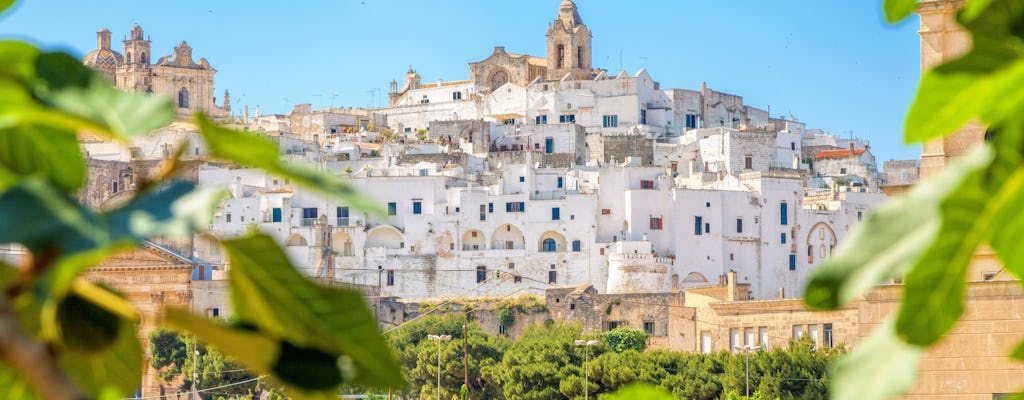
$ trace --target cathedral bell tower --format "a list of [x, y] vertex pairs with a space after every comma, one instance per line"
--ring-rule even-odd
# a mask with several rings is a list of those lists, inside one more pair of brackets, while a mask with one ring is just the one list
[[142, 92], [151, 91], [151, 41], [145, 38], [142, 28], [136, 23], [131, 30], [130, 38], [124, 41], [124, 62], [118, 72], [116, 85], [120, 88]]
[[566, 74], [570, 74], [573, 80], [589, 79], [592, 73], [591, 54], [591, 33], [583, 23], [572, 0], [565, 0], [560, 4], [558, 16], [549, 26], [547, 33], [547, 66], [545, 78], [549, 80], [561, 80]]

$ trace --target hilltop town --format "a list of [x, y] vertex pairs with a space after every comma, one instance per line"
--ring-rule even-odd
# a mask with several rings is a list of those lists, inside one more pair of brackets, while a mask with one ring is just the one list
[[[880, 170], [868, 141], [808, 126], [792, 115], [776, 115], [744, 103], [743, 95], [719, 92], [702, 83], [699, 88], [662, 88], [653, 71], [608, 71], [592, 64], [592, 32], [571, 0], [563, 0], [545, 31], [546, 55], [515, 54], [498, 45], [486, 59], [469, 63], [467, 76], [427, 82], [410, 66], [401, 79], [390, 82], [386, 108], [317, 108], [301, 103], [284, 115], [232, 107], [228, 90], [218, 103], [214, 95], [215, 70], [205, 58], [194, 61], [191, 47], [184, 41], [154, 62], [151, 41], [139, 25], [132, 27], [121, 52], [112, 49], [110, 30], [97, 32], [97, 48], [81, 60], [123, 89], [169, 97], [180, 117], [168, 127], [146, 135], [129, 146], [85, 136], [81, 145], [91, 169], [87, 186], [80, 195], [83, 203], [100, 209], [123, 203], [161, 162], [182, 150], [187, 163], [186, 177], [202, 186], [229, 191], [207, 232], [184, 239], [156, 238], [127, 258], [108, 260], [90, 272], [93, 279], [111, 282], [138, 302], [144, 315], [140, 338], [155, 330], [162, 306], [176, 304], [210, 316], [231, 316], [226, 279], [230, 266], [217, 241], [258, 231], [275, 237], [304, 275], [323, 283], [361, 291], [385, 330], [427, 314], [469, 310], [486, 331], [515, 337], [530, 323], [577, 321], [587, 333], [627, 327], [648, 332], [648, 348], [708, 353], [748, 346], [768, 346], [806, 337], [817, 346], [855, 345], [876, 325], [899, 298], [898, 281], [841, 311], [809, 312], [800, 299], [811, 272], [829, 258], [851, 230], [877, 205], [918, 182], [919, 160], [887, 161]], [[222, 124], [268, 137], [279, 145], [281, 158], [346, 178], [380, 213], [331, 200], [264, 171], [211, 161], [190, 115], [209, 114]], [[975, 267], [969, 279], [1021, 295], [997, 265]], [[499, 319], [494, 305], [524, 297], [544, 306], [521, 310], [512, 324]], [[0, 247], [0, 257], [18, 257], [21, 249]], [[148, 371], [145, 386], [154, 386], [154, 371]]]

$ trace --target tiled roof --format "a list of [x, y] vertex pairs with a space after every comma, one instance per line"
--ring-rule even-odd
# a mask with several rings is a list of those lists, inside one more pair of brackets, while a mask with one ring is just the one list
[[[823, 150], [819, 152], [815, 155], [815, 160], [821, 159], [842, 158], [850, 156], [850, 150], [843, 149], [841, 150]], [[864, 149], [855, 149], [853, 154], [858, 156], [864, 152]]]

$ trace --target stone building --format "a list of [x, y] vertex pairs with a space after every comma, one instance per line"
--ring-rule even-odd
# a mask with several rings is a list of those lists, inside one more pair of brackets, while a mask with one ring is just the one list
[[157, 372], [150, 365], [151, 356], [148, 338], [159, 326], [166, 306], [190, 310], [192, 303], [191, 275], [195, 265], [192, 260], [155, 243], [147, 242], [142, 247], [119, 254], [105, 260], [83, 274], [86, 280], [105, 284], [123, 294], [126, 299], [138, 309], [140, 316], [137, 334], [144, 352], [142, 391], [143, 397], [163, 394], [162, 389], [156, 380]]
[[132, 27], [129, 35], [123, 42], [123, 54], [113, 50], [111, 46], [111, 33], [106, 27], [97, 32], [97, 49], [87, 54], [82, 60], [84, 64], [96, 70], [109, 79], [119, 88], [137, 92], [151, 93], [167, 97], [173, 101], [179, 114], [190, 114], [194, 112], [201, 112], [216, 117], [225, 117], [231, 114], [229, 91], [224, 91], [223, 106], [217, 106], [214, 95], [214, 76], [216, 71], [205, 58], [200, 58], [197, 62], [193, 60], [192, 49], [186, 42], [182, 41], [174, 48], [172, 55], [161, 57], [154, 62], [151, 41], [144, 33], [141, 27], [137, 24]]

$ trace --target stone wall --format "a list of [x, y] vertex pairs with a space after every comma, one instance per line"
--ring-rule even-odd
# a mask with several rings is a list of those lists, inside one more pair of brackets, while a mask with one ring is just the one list
[[887, 177], [887, 184], [892, 185], [908, 185], [917, 183], [920, 173], [920, 162], [917, 160], [891, 160], [883, 163], [883, 170]]
[[621, 163], [625, 161], [627, 157], [641, 157], [641, 166], [651, 166], [654, 158], [653, 149], [654, 141], [639, 135], [602, 135], [601, 139], [603, 146], [602, 162], [610, 162]]

